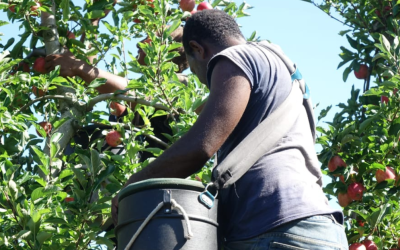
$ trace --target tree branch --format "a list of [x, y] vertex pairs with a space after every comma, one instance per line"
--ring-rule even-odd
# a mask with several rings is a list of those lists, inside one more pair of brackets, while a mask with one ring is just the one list
[[18, 114], [24, 110], [28, 107], [37, 102], [39, 102], [43, 100], [50, 99], [63, 99], [68, 101], [72, 101], [73, 100], [72, 98], [61, 95], [45, 95], [47, 96], [40, 97], [30, 101], [19, 109], [16, 113], [17, 114]]
[[170, 111], [171, 110], [167, 107], [161, 104], [148, 101], [141, 99], [136, 98], [138, 97], [132, 97], [120, 94], [116, 95], [112, 93], [108, 94], [103, 94], [91, 99], [87, 105], [87, 110], [92, 110], [95, 105], [96, 104], [102, 101], [108, 100], [110, 99], [121, 100], [129, 102], [132, 102], [148, 106], [151, 106], [157, 109], [168, 111]]

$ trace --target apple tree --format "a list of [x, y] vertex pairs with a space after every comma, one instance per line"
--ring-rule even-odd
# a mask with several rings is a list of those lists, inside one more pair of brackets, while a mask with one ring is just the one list
[[[248, 15], [245, 11], [250, 7], [247, 3], [238, 4], [230, 0], [214, 0], [206, 4], [185, 2], [184, 11], [180, 8], [178, 0], [91, 0], [81, 1], [59, 0], [4, 0], [0, 2], [1, 15], [8, 17], [0, 21], [1, 26], [12, 26], [16, 34], [11, 38], [0, 42], [0, 249], [86, 249], [113, 248], [114, 232], [111, 225], [110, 214], [111, 200], [120, 189], [130, 175], [144, 167], [171, 144], [185, 134], [198, 117], [195, 111], [203, 102], [207, 91], [194, 75], [183, 76], [187, 84], [182, 83], [182, 75], [176, 73], [178, 66], [170, 61], [180, 54], [175, 50], [182, 45], [172, 39], [171, 34], [190, 17], [190, 9], [198, 5], [221, 9], [236, 18]], [[113, 93], [99, 94], [95, 89], [106, 83], [104, 78], [87, 83], [78, 76], [61, 77], [59, 67], [48, 73], [44, 67], [45, 55], [62, 53], [67, 50], [79, 59], [127, 79], [127, 89]], [[108, 126], [100, 139], [92, 140], [86, 148], [73, 139], [78, 132], [93, 124]], [[173, 134], [166, 134], [168, 141], [162, 141], [154, 135], [151, 119], [160, 116], [167, 116]], [[120, 114], [127, 109], [127, 114], [117, 122], [109, 122], [108, 117], [111, 113]], [[137, 49], [135, 40], [141, 41], [138, 45], [146, 56], [143, 62], [139, 62], [135, 54]], [[206, 166], [196, 177], [205, 181], [209, 180], [209, 170]], [[150, 152], [155, 156], [142, 162], [137, 155], [141, 152]], [[126, 152], [122, 155], [112, 153], [108, 148], [120, 145]], [[139, 115], [144, 125], [136, 126], [131, 122]], [[157, 147], [149, 147], [144, 137], [159, 143]], [[93, 109], [96, 104], [105, 101], [107, 108]], [[72, 152], [66, 153], [68, 148], [73, 148]]]
[[[400, 80], [399, 39], [399, 28], [400, 8], [398, 1], [340, 0], [328, 0], [320, 1], [306, 0], [336, 20], [343, 23], [345, 29], [339, 34], [347, 38], [348, 44], [339, 48], [342, 61], [337, 68], [344, 68], [343, 75], [343, 81], [347, 80], [349, 74], [354, 74], [359, 82], [353, 86], [347, 102], [338, 104], [338, 111], [330, 121], [325, 121], [326, 126], [318, 127], [319, 135], [317, 142], [322, 148], [319, 157], [323, 172], [332, 178], [332, 183], [326, 186], [325, 191], [328, 196], [337, 197], [340, 205], [344, 208], [346, 232], [349, 242], [354, 249], [366, 249], [361, 247], [357, 248], [360, 243], [369, 249], [400, 249], [400, 220], [399, 203], [400, 191], [398, 178], [400, 170], [399, 148], [400, 122], [400, 97], [398, 92]], [[332, 106], [329, 106], [320, 113], [319, 120], [324, 119]]]

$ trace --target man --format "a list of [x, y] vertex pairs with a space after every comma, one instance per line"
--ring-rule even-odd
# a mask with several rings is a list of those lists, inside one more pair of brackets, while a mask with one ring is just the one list
[[[218, 160], [222, 161], [236, 145], [283, 102], [291, 90], [291, 77], [285, 65], [277, 56], [253, 43], [247, 43], [235, 21], [221, 10], [202, 10], [189, 18], [184, 28], [183, 43], [191, 71], [211, 90], [208, 100], [197, 121], [186, 135], [169, 148], [158, 158], [141, 171], [132, 175], [127, 184], [151, 178], [166, 177], [184, 178], [200, 170], [209, 158], [218, 151]], [[245, 175], [229, 188], [220, 190], [219, 201], [220, 211], [219, 218], [224, 240], [224, 250], [269, 249], [348, 249], [344, 228], [336, 221], [343, 221], [342, 212], [330, 208], [322, 189], [321, 175], [305, 110], [299, 116], [288, 134], [278, 142], [276, 146], [257, 161]], [[113, 217], [117, 215], [117, 196], [113, 201]]]

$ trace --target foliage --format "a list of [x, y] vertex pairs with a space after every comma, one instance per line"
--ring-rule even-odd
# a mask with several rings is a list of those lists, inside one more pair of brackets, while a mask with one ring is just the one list
[[[362, 201], [354, 201], [344, 208], [347, 236], [350, 243], [359, 242], [365, 239], [371, 239], [378, 245], [378, 249], [385, 249], [396, 248], [400, 237], [399, 230], [400, 224], [399, 201], [400, 190], [398, 179], [391, 179], [378, 183], [376, 176], [377, 170], [385, 170], [386, 166], [392, 167], [398, 176], [400, 170], [399, 149], [400, 124], [399, 115], [400, 106], [398, 93], [400, 76], [399, 65], [399, 27], [400, 9], [397, 1], [367, 1], [328, 0], [319, 2], [307, 0], [335, 19], [345, 24], [347, 29], [339, 34], [347, 37], [350, 46], [342, 46], [340, 56], [342, 61], [337, 68], [347, 65], [343, 73], [343, 78], [345, 82], [349, 74], [359, 69], [361, 64], [368, 65], [369, 75], [363, 82], [362, 91], [353, 87], [347, 102], [338, 104], [339, 110], [335, 115], [332, 121], [326, 122], [327, 126], [318, 127], [319, 134], [318, 143], [323, 147], [318, 159], [322, 162], [323, 172], [332, 178], [332, 182], [324, 189], [328, 196], [336, 196], [340, 193], [347, 193], [349, 185], [355, 182], [363, 184], [365, 188]], [[346, 163], [348, 167], [338, 167], [334, 172], [329, 172], [327, 168], [329, 161], [335, 155], [340, 156]], [[331, 108], [331, 106], [321, 112], [319, 119], [323, 119]]]
[[[103, 231], [111, 225], [110, 210], [111, 199], [120, 189], [130, 175], [146, 166], [150, 159], [140, 163], [138, 155], [140, 151], [148, 151], [158, 156], [164, 148], [149, 147], [142, 136], [154, 135], [150, 118], [168, 114], [173, 132], [168, 138], [171, 144], [185, 133], [196, 120], [195, 110], [203, 101], [208, 92], [194, 75], [190, 75], [187, 86], [179, 82], [176, 72], [177, 68], [170, 60], [178, 55], [174, 49], [182, 45], [171, 40], [171, 33], [185, 21], [189, 14], [179, 10], [177, 0], [155, 0], [151, 5], [141, 1], [120, 1], [114, 6], [112, 0], [86, 0], [84, 7], [77, 5], [78, 1], [56, 0], [56, 18], [60, 44], [66, 46], [77, 58], [90, 62], [89, 57], [95, 57], [93, 64], [104, 63], [109, 72], [125, 77], [137, 73], [142, 75], [129, 81], [129, 96], [146, 100], [151, 104], [160, 104], [167, 108], [163, 110], [140, 104], [128, 109], [128, 113], [121, 123], [111, 123], [103, 117], [109, 115], [109, 110], [93, 111], [86, 107], [99, 95], [94, 88], [104, 84], [104, 80], [98, 79], [87, 85], [78, 76], [65, 78], [59, 76], [59, 67], [47, 74], [23, 71], [23, 62], [31, 65], [38, 55], [30, 52], [44, 45], [42, 35], [47, 29], [40, 26], [40, 14], [36, 16], [30, 9], [36, 4], [34, 0], [15, 0], [0, 3], [0, 7], [7, 16], [9, 21], [1, 21], [0, 25], [18, 24], [21, 33], [7, 41], [1, 41], [0, 70], [0, 249], [86, 249], [113, 248], [114, 230]], [[108, 150], [100, 150], [104, 144], [104, 138], [94, 141], [87, 150], [71, 139], [71, 146], [75, 147], [75, 151], [67, 155], [59, 143], [63, 135], [57, 131], [69, 118], [64, 116], [60, 109], [60, 100], [85, 110], [83, 117], [75, 116], [75, 130], [94, 123], [109, 125], [127, 136], [123, 138], [124, 155], [116, 155]], [[228, 0], [213, 1], [213, 6], [222, 9], [234, 17], [248, 16], [245, 10], [251, 7], [244, 3], [240, 5]], [[144, 38], [148, 36], [153, 40], [151, 44], [139, 43], [145, 53], [147, 66], [140, 65], [131, 50], [124, 43], [134, 38]], [[209, 181], [211, 161], [198, 175], [204, 181]], [[49, 135], [37, 124], [43, 120], [51, 122], [53, 127]], [[57, 91], [61, 86], [75, 89], [75, 94], [60, 96]], [[40, 12], [50, 12], [52, 0], [41, 0]], [[131, 123], [137, 113], [144, 120], [144, 126], [136, 127]], [[32, 87], [46, 91], [45, 96], [37, 98], [32, 92]], [[101, 20], [100, 24], [107, 29], [102, 33], [92, 20]], [[120, 99], [122, 92], [111, 95], [108, 101]], [[111, 18], [102, 19], [105, 15], [104, 10], [110, 11]], [[68, 38], [68, 32], [73, 32], [78, 39]], [[31, 128], [39, 134], [28, 133]]]

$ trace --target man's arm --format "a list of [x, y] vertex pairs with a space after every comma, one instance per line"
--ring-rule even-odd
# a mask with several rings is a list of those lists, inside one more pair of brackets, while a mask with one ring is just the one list
[[[169, 148], [159, 157], [142, 170], [132, 175], [125, 185], [152, 178], [185, 178], [196, 172], [202, 168], [208, 159], [210, 159], [222, 145], [237, 125], [245, 110], [250, 97], [251, 88], [250, 83], [243, 71], [230, 61], [226, 59], [220, 59], [213, 71], [210, 93], [207, 103], [193, 127], [179, 140]], [[117, 225], [118, 211], [118, 195], [112, 199], [112, 215], [115, 225]]]
[[241, 69], [227, 59], [221, 59], [214, 68], [211, 83], [210, 94], [207, 103], [195, 124], [184, 136], [168, 149], [163, 154], [141, 171], [131, 176], [127, 184], [151, 178], [164, 177], [169, 177], [184, 178], [196, 172], [203, 167], [207, 160], [212, 157], [215, 153], [222, 145], [235, 128], [242, 116], [247, 105], [250, 96], [251, 88], [249, 81]]
[[45, 58], [46, 62], [45, 66], [47, 71], [54, 70], [55, 66], [60, 65], [60, 75], [65, 77], [69, 77], [78, 76], [83, 79], [86, 83], [90, 83], [97, 78], [104, 78], [108, 81], [103, 85], [96, 88], [100, 93], [112, 93], [118, 90], [124, 90], [127, 86], [127, 80], [124, 78], [110, 73], [102, 70], [90, 65], [85, 62], [74, 57], [74, 55], [69, 51], [64, 52], [66, 53], [60, 54], [56, 54], [50, 55]]

